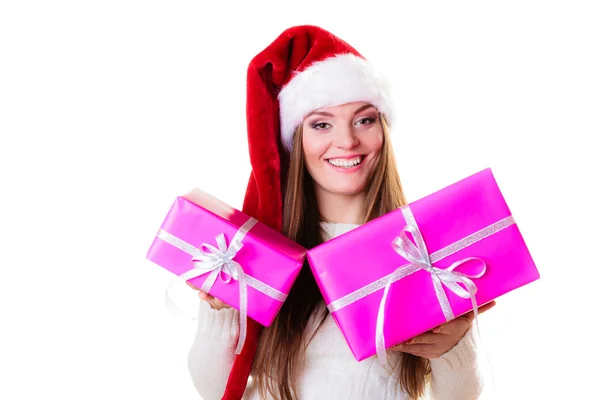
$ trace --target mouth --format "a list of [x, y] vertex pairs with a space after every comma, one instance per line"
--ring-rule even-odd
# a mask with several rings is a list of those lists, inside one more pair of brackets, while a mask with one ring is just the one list
[[355, 155], [357, 156], [330, 158], [326, 160], [329, 164], [337, 168], [350, 169], [356, 167], [362, 163], [365, 159], [365, 155]]

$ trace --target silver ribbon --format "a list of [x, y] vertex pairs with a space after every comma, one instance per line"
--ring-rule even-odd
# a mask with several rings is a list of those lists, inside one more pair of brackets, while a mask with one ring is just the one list
[[[485, 274], [486, 268], [485, 262], [477, 257], [467, 257], [455, 262], [449, 268], [441, 269], [433, 266], [424, 240], [418, 227], [407, 221], [407, 225], [401, 230], [400, 235], [393, 240], [392, 245], [396, 252], [411, 263], [407, 266], [401, 266], [390, 275], [385, 285], [383, 294], [378, 310], [376, 328], [376, 348], [378, 359], [382, 365], [387, 364], [386, 350], [384, 333], [385, 313], [385, 307], [390, 287], [392, 283], [398, 280], [396, 275], [407, 276], [407, 272], [414, 272], [414, 268], [422, 269], [430, 273], [439, 304], [447, 321], [454, 320], [455, 316], [443, 287], [444, 286], [463, 299], [471, 299], [476, 321], [477, 319], [477, 306], [475, 296], [477, 288], [472, 279], [479, 278]], [[472, 260], [477, 260], [481, 262], [482, 266], [479, 272], [475, 274], [466, 274], [454, 270], [461, 265]], [[417, 246], [408, 238], [407, 232], [411, 233]], [[461, 287], [458, 283], [462, 283], [465, 287]], [[404, 272], [410, 266], [414, 267]]]
[[[182, 274], [177, 278], [185, 281], [209, 273], [200, 290], [208, 293], [219, 277], [223, 283], [227, 284], [234, 280], [239, 282], [240, 310], [240, 334], [235, 354], [240, 354], [246, 338], [247, 326], [247, 285], [252, 286], [271, 297], [283, 302], [287, 298], [285, 294], [245, 274], [241, 265], [234, 258], [243, 245], [242, 241], [248, 232], [258, 221], [251, 217], [239, 229], [227, 247], [224, 233], [219, 233], [215, 238], [218, 247], [205, 243], [197, 248], [161, 229], [158, 233], [158, 237], [193, 256], [192, 261], [195, 268]], [[171, 309], [173, 304], [168, 295], [169, 289], [167, 289], [167, 304]]]

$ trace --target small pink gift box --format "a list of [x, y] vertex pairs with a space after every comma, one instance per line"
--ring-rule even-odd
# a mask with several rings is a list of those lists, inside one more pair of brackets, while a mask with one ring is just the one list
[[[240, 311], [243, 306], [242, 301], [247, 303], [247, 316], [265, 326], [269, 326], [280, 309], [303, 265], [306, 249], [280, 233], [200, 190], [196, 189], [185, 195], [176, 198], [147, 254], [147, 259], [170, 271]], [[245, 300], [240, 295], [244, 282], [246, 287]]]
[[380, 217], [308, 251], [307, 258], [328, 307], [346, 339], [355, 358], [359, 361], [376, 354], [384, 358], [385, 350], [474, 309], [474, 303], [482, 305], [506, 293], [539, 279], [539, 274], [523, 239], [490, 169], [488, 168], [399, 209]]

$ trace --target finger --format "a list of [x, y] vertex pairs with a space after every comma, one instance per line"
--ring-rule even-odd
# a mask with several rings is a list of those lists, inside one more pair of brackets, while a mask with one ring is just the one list
[[218, 310], [219, 308], [215, 302], [214, 298], [211, 298], [206, 301], [210, 304], [211, 308], [216, 309]]
[[[451, 333], [454, 331], [453, 326], [454, 325], [455, 325], [457, 320], [455, 319], [440, 325], [431, 331], [435, 334], [446, 334], [446, 335]], [[461, 318], [465, 318], [466, 314], [461, 317]]]
[[461, 325], [470, 325], [473, 318], [469, 317], [468, 314], [464, 314], [464, 315], [440, 325], [431, 331], [435, 334], [446, 334], [446, 335], [455, 333], [459, 329]]
[[211, 296], [212, 297], [208, 300], [211, 305], [211, 307], [217, 310], [225, 309], [226, 308], [230, 308], [230, 306], [226, 303], [215, 297]]
[[387, 349], [393, 351], [411, 352], [415, 351], [420, 352], [425, 352], [434, 349], [436, 345], [429, 343], [407, 344], [406, 342], [393, 346]]
[[199, 290], [199, 288], [192, 284], [188, 282], [186, 282], [187, 285], [191, 287], [191, 288], [195, 290]]
[[[478, 314], [482, 314], [490, 309], [495, 306], [496, 302], [495, 301], [491, 301], [477, 308]], [[470, 310], [470, 312], [464, 314], [459, 317], [461, 319], [465, 320], [470, 323], [474, 320], [475, 316], [474, 312]]]
[[444, 329], [443, 324], [441, 325], [436, 327], [432, 329], [432, 332], [437, 334], [442, 333], [447, 333]]
[[201, 290], [198, 290], [198, 294], [199, 298], [203, 300], [211, 302], [210, 301], [214, 298], [211, 295]]
[[228, 307], [228, 305], [224, 302], [216, 298], [214, 298], [214, 302], [217, 307], [220, 308]]
[[432, 344], [415, 344], [411, 345], [403, 344], [400, 346], [396, 346], [395, 350], [411, 354], [422, 357], [428, 358], [428, 356], [435, 353], [436, 346]]
[[405, 342], [404, 344], [408, 345], [419, 344], [430, 344], [439, 341], [439, 334], [435, 333], [426, 332], [411, 339]]
[[487, 303], [482, 306], [478, 308], [478, 313], [481, 314], [487, 311], [492, 308], [496, 305], [496, 302], [494, 301], [490, 301], [492, 302]]

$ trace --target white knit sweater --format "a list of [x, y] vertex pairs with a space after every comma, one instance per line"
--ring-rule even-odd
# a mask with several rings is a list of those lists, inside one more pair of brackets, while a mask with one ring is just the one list
[[[410, 399], [400, 389], [396, 379], [379, 364], [376, 355], [358, 363], [353, 356], [342, 334], [332, 317], [328, 315], [324, 323], [306, 348], [297, 382], [298, 400], [391, 400]], [[239, 330], [238, 311], [232, 308], [216, 311], [204, 301], [200, 301], [197, 332], [188, 356], [188, 365], [194, 385], [203, 400], [221, 399], [234, 358], [234, 351]], [[455, 347], [440, 357], [431, 360], [432, 378], [427, 390], [427, 398], [439, 400], [466, 400], [477, 399], [481, 392], [483, 382], [478, 367], [475, 337], [471, 328]], [[322, 223], [328, 237], [333, 238], [354, 228], [358, 225], [332, 223]], [[244, 400], [260, 400], [257, 388], [250, 383], [244, 394]], [[309, 323], [309, 334], [304, 337], [311, 337], [318, 323], [316, 319]], [[398, 355], [388, 351], [388, 356], [391, 360]]]

